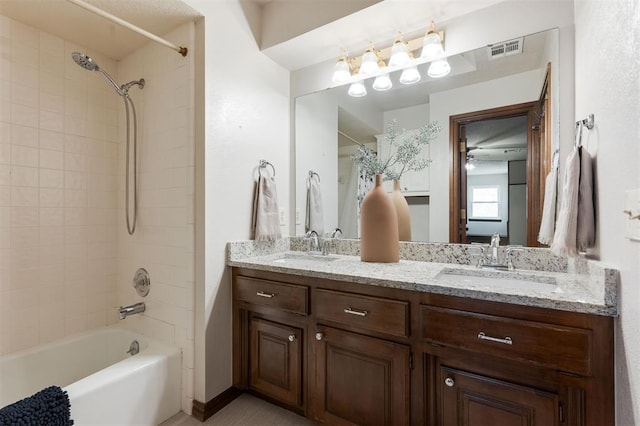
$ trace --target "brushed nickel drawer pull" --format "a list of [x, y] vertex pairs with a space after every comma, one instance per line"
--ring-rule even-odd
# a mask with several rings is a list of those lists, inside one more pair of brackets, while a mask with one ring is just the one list
[[357, 310], [355, 310], [350, 307], [344, 309], [344, 312], [348, 314], [364, 317], [366, 317], [368, 313], [368, 311], [364, 310], [363, 311]]
[[494, 342], [501, 343], [509, 345], [512, 345], [513, 343], [512, 339], [510, 337], [506, 337], [503, 339], [494, 337], [486, 336], [484, 332], [479, 332], [478, 337], [478, 339], [491, 341]]
[[260, 297], [269, 298], [269, 299], [274, 297], [276, 295], [273, 293], [265, 293], [261, 291], [257, 292], [256, 295]]

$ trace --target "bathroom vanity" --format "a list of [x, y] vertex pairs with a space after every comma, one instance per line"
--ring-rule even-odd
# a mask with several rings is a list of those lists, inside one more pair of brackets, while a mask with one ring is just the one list
[[[234, 386], [254, 393], [324, 424], [437, 424], [614, 425], [613, 322], [616, 307], [611, 305], [611, 286], [615, 287], [616, 271], [592, 268], [589, 279], [579, 273], [531, 271], [509, 273], [477, 272], [473, 267], [448, 263], [403, 260], [398, 264], [366, 264], [355, 256], [333, 255], [317, 258], [296, 251], [253, 256], [229, 256], [229, 263], [233, 268], [233, 314]], [[593, 285], [609, 286], [609, 292], [594, 295]], [[504, 279], [512, 280], [507, 286], [499, 283]], [[492, 288], [491, 278], [500, 284]], [[594, 278], [596, 269], [603, 274]]]

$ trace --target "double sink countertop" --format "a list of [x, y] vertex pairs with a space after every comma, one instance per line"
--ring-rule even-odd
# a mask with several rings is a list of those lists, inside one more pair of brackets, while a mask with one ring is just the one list
[[617, 315], [616, 291], [619, 278], [619, 272], [594, 260], [558, 258], [547, 249], [525, 248], [514, 254], [515, 271], [503, 271], [476, 267], [472, 247], [468, 245], [431, 243], [401, 243], [401, 259], [399, 263], [374, 263], [361, 261], [358, 252], [359, 240], [333, 240], [331, 255], [311, 254], [306, 251], [306, 242], [297, 236], [272, 242], [243, 241], [227, 243], [227, 264], [231, 266], [370, 285], [381, 286], [401, 289], [569, 311], [610, 316]]

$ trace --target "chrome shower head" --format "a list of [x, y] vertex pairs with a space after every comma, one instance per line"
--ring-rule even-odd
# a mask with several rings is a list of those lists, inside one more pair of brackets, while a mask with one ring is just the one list
[[93, 60], [92, 58], [82, 53], [78, 52], [73, 52], [72, 55], [73, 60], [80, 66], [85, 69], [91, 71], [98, 71], [100, 70], [97, 64]]
[[72, 55], [73, 60], [81, 67], [89, 71], [96, 71], [102, 74], [110, 83], [115, 89], [118, 94], [122, 96], [126, 94], [110, 75], [100, 68], [94, 60], [90, 57], [82, 53], [78, 52], [73, 52]]

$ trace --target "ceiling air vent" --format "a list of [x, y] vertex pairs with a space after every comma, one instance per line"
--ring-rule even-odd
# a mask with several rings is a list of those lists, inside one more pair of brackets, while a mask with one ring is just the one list
[[490, 45], [487, 48], [488, 56], [490, 60], [500, 58], [511, 55], [523, 53], [522, 52], [523, 37], [515, 39], [506, 41]]

